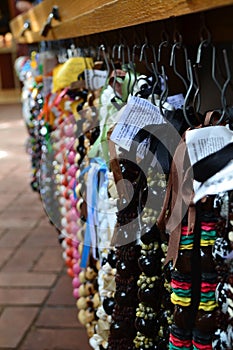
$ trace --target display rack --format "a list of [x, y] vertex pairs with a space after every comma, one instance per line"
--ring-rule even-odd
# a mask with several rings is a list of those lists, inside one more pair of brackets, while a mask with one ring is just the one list
[[[69, 1], [63, 0], [45, 0], [27, 12], [16, 17], [10, 23], [12, 33], [16, 41], [20, 43], [32, 43], [47, 40], [55, 40], [78, 37], [94, 34], [156, 21], [167, 19], [174, 16], [175, 17], [224, 7], [233, 4], [233, 0], [172, 0], [168, 1], [164, 0], [148, 0], [144, 1], [140, 0], [97, 0], [87, 1], [73, 0]], [[51, 17], [51, 12], [54, 6], [58, 6], [59, 20]], [[46, 36], [41, 35], [43, 29], [47, 21], [50, 21], [50, 25]]]

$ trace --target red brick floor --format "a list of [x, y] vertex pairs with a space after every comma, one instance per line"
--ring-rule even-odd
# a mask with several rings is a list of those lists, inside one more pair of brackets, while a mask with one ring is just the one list
[[57, 240], [57, 234], [54, 228], [50, 225], [44, 212], [38, 195], [31, 191], [29, 184], [30, 174], [30, 164], [29, 157], [25, 152], [25, 142], [27, 136], [21, 114], [21, 107], [18, 103], [14, 105], [0, 105], [0, 349], [37, 350], [90, 350], [85, 329], [77, 322], [77, 311], [74, 298], [72, 296], [71, 279], [67, 276], [61, 255], [62, 250]]

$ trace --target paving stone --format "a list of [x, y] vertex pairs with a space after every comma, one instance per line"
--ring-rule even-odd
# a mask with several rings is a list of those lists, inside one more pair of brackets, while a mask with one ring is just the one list
[[44, 212], [41, 203], [42, 205], [40, 198], [38, 194], [36, 193], [30, 192], [32, 193], [25, 193], [21, 195], [16, 198], [13, 204], [13, 209], [16, 210], [18, 210], [17, 209], [22, 211], [21, 205], [22, 207], [22, 204], [25, 210], [26, 208], [26, 210], [30, 208], [33, 210], [37, 209], [41, 211], [42, 212]]
[[37, 272], [60, 272], [62, 269], [64, 265], [64, 261], [62, 258], [62, 249], [58, 246], [58, 242], [57, 244], [57, 248], [50, 248], [44, 249], [42, 250], [42, 254], [35, 266], [34, 265], [33, 271]]
[[78, 324], [77, 317], [78, 310], [74, 308], [69, 307], [65, 306], [67, 307], [46, 307], [44, 308], [39, 316], [38, 320], [36, 321], [36, 325], [37, 327], [48, 328], [73, 328], [84, 327]]
[[50, 273], [49, 274], [43, 273], [12, 272], [0, 272], [0, 287], [51, 287], [54, 283], [58, 275]]
[[30, 247], [22, 245], [22, 246], [17, 249], [9, 261], [6, 263], [2, 269], [2, 272], [28, 272], [32, 269], [39, 258], [43, 253], [43, 249], [41, 247], [40, 249], [36, 247]]
[[5, 262], [6, 264], [6, 262], [11, 256], [14, 251], [14, 249], [8, 248], [0, 248], [0, 268], [2, 267]]
[[35, 329], [30, 332], [23, 344], [18, 350], [89, 350], [91, 349], [88, 343], [86, 332], [85, 330], [63, 329]]
[[76, 303], [72, 295], [71, 278], [61, 272], [65, 270], [62, 256], [62, 250], [58, 242], [58, 234], [56, 230], [50, 223], [42, 206], [42, 202], [38, 194], [32, 191], [30, 185], [30, 157], [25, 151], [25, 143], [27, 135], [21, 116], [21, 104], [0, 107], [0, 149], [7, 151], [7, 157], [1, 159], [0, 182], [0, 220], [1, 224], [0, 231], [0, 350], [14, 349], [21, 350], [90, 350], [85, 328], [78, 323]]
[[[13, 195], [18, 192], [18, 190], [22, 191], [23, 189], [27, 187], [27, 183], [25, 178], [21, 179], [15, 179], [14, 177], [8, 176], [7, 175], [9, 174], [5, 174], [5, 176], [0, 182], [0, 192], [6, 195], [6, 194]], [[15, 172], [15, 169], [13, 167], [12, 172], [16, 173]]]
[[0, 288], [0, 305], [39, 305], [43, 303], [49, 292], [49, 290], [47, 289], [17, 288]]
[[13, 229], [8, 229], [4, 232], [6, 233], [0, 237], [0, 248], [13, 248], [18, 247], [23, 240], [29, 235], [30, 231], [30, 230], [23, 228], [15, 228]]
[[39, 226], [41, 227], [36, 227], [33, 231], [33, 235], [30, 235], [26, 240], [24, 244], [25, 246], [34, 247], [45, 247], [43, 248], [52, 247], [57, 247], [58, 245], [58, 239], [57, 241], [58, 234], [54, 227], [46, 226], [45, 227]]
[[12, 307], [6, 307], [3, 311], [0, 318], [0, 348], [5, 348], [16, 349], [20, 342], [23, 337], [33, 321], [38, 312], [38, 308], [30, 307], [20, 307], [16, 308]]
[[53, 289], [51, 294], [47, 301], [47, 305], [67, 305], [74, 306], [75, 304], [75, 300], [73, 296], [72, 295], [72, 291], [71, 278], [67, 275], [63, 274], [58, 280], [57, 283]]
[[0, 215], [1, 228], [15, 228], [19, 227], [26, 228], [32, 228], [36, 226], [39, 219], [37, 218], [36, 218], [32, 220], [32, 217], [24, 213], [23, 212], [22, 217], [15, 218], [15, 217], [11, 215], [6, 215], [8, 214], [4, 213]]
[[4, 210], [6, 207], [10, 206], [11, 203], [16, 199], [17, 195], [17, 193], [10, 194], [8, 193], [4, 193], [6, 194], [1, 194], [0, 199], [0, 212]]
[[39, 214], [41, 214], [42, 215], [38, 215], [38, 212], [38, 211], [32, 211], [28, 208], [22, 209], [21, 207], [21, 210], [16, 210], [8, 209], [1, 214], [3, 221], [7, 221], [11, 220], [13, 221], [20, 220], [33, 221], [34, 217], [37, 219], [41, 216], [42, 219], [43, 215], [42, 208]]

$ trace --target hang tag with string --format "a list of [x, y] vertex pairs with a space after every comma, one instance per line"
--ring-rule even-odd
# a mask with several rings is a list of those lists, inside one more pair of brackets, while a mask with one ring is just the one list
[[[110, 139], [116, 144], [129, 152], [133, 139], [139, 130], [147, 125], [152, 124], [158, 125], [167, 123], [161, 114], [159, 108], [148, 101], [138, 97], [132, 96], [129, 100], [124, 110], [111, 135]], [[145, 152], [148, 148], [148, 140], [143, 141], [138, 148], [137, 156], [141, 158], [145, 157]]]

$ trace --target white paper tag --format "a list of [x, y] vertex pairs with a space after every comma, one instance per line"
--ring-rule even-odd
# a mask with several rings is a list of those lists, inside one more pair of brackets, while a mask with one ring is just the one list
[[108, 73], [107, 71], [86, 69], [84, 72], [85, 82], [86, 88], [89, 90], [93, 90], [98, 89], [104, 86], [107, 78], [108, 77]]
[[206, 181], [202, 184], [199, 184], [199, 187], [195, 189], [194, 203], [195, 203], [207, 195], [212, 195], [231, 190], [233, 189], [233, 161], [230, 161], [224, 168]]
[[[110, 138], [112, 141], [129, 152], [133, 139], [139, 130], [149, 124], [161, 124], [166, 123], [163, 117], [160, 113], [159, 108], [148, 101], [135, 96], [132, 96], [129, 100], [119, 120], [112, 133]], [[146, 140], [138, 147], [138, 156], [142, 158], [145, 156], [145, 148], [147, 148], [147, 144]]]
[[[218, 151], [224, 147], [231, 142], [233, 142], [233, 132], [224, 126], [214, 126], [200, 129], [191, 130], [186, 132], [186, 142], [190, 159], [191, 165], [195, 164], [196, 162], [205, 157]], [[203, 183], [202, 184], [194, 180], [194, 190], [195, 194], [194, 199], [194, 203], [195, 203], [205, 196], [210, 195], [216, 194], [227, 191], [233, 189], [233, 161], [230, 161], [227, 166]]]
[[214, 126], [210, 127], [202, 128], [200, 129], [190, 130], [186, 132], [186, 142], [191, 164], [192, 165], [201, 159], [206, 157], [211, 154], [216, 152], [228, 144], [233, 141], [233, 132], [224, 126]]
[[182, 107], [184, 103], [184, 99], [183, 94], [180, 94], [182, 93], [176, 95], [170, 96], [167, 97], [167, 102], [172, 105], [175, 109], [179, 109], [182, 108]]

